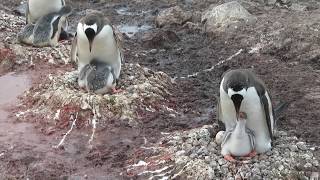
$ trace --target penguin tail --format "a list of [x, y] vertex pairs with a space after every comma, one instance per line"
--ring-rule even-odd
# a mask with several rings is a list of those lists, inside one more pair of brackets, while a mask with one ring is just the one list
[[290, 103], [288, 102], [281, 102], [279, 103], [278, 103], [274, 109], [275, 118], [278, 119], [281, 113], [287, 109]]
[[64, 6], [60, 9], [59, 14], [62, 15], [70, 15], [72, 13], [72, 9], [71, 6], [65, 5], [67, 6]]

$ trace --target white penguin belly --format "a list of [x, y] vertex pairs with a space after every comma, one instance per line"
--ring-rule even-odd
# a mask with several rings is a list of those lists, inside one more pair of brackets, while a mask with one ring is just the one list
[[259, 153], [263, 153], [271, 149], [271, 138], [269, 137], [269, 133], [264, 109], [261, 102], [256, 90], [252, 87], [251, 87], [247, 89], [247, 91], [246, 95], [244, 98], [241, 105], [240, 110], [241, 112], [245, 112], [247, 115], [247, 125], [246, 123], [247, 128], [251, 129], [254, 133], [256, 141], [255, 150]]
[[221, 116], [221, 121], [224, 122], [224, 123], [226, 127], [226, 131], [230, 130], [231, 129], [235, 126], [236, 122], [236, 114], [234, 105], [231, 99], [228, 95], [224, 90], [222, 86], [223, 82], [222, 81], [220, 88], [220, 101], [221, 115], [218, 116]]
[[121, 66], [121, 59], [120, 52], [117, 46], [113, 36], [113, 32], [110, 26], [105, 26], [97, 35], [94, 39], [92, 44], [92, 48], [91, 53], [89, 47], [89, 42], [83, 30], [83, 29], [78, 27], [78, 44], [79, 62], [79, 66], [78, 68], [79, 70], [93, 59], [98, 59], [101, 61], [108, 63], [114, 70], [116, 78], [118, 78], [120, 74]]
[[61, 0], [29, 0], [29, 13], [31, 17], [31, 21], [34, 23], [36, 21], [41, 17], [48, 14], [53, 12], [57, 12], [62, 8], [62, 4]]

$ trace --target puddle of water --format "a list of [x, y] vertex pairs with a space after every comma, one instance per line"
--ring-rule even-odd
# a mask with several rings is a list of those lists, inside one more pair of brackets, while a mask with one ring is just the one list
[[[9, 114], [5, 109], [17, 102], [17, 97], [27, 90], [31, 85], [30, 80], [26, 74], [21, 74], [9, 73], [0, 77], [0, 85], [1, 83], [0, 90], [0, 141], [3, 142], [9, 143], [18, 136], [23, 137], [25, 132], [33, 126], [27, 123], [14, 123], [8, 118]], [[30, 134], [27, 136], [32, 139], [34, 136]]]
[[21, 74], [9, 73], [5, 75], [0, 77], [0, 85], [1, 83], [0, 90], [0, 106], [4, 106], [15, 103], [16, 101], [18, 96], [22, 94], [23, 92], [29, 88], [31, 84], [29, 79], [27, 75], [23, 74]]
[[137, 32], [141, 32], [146, 31], [152, 28], [152, 26], [148, 25], [137, 26], [133, 25], [121, 25], [119, 26], [118, 27], [118, 28], [121, 33], [125, 33], [129, 38], [133, 37]]
[[139, 15], [137, 16], [142, 16], [144, 15], [152, 12], [152, 10], [143, 11], [137, 12], [129, 12], [129, 8], [125, 7], [121, 7], [121, 8], [116, 9], [117, 14], [122, 15], [130, 16], [134, 16]]

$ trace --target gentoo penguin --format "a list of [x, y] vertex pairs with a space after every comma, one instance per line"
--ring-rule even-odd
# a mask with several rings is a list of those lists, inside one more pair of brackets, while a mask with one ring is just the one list
[[219, 118], [225, 125], [226, 131], [230, 131], [236, 125], [236, 121], [239, 117], [239, 112], [244, 112], [247, 116], [247, 120], [246, 127], [252, 131], [255, 137], [255, 149], [257, 153], [263, 153], [271, 149], [271, 143], [273, 134], [274, 124], [274, 112], [268, 90], [262, 80], [259, 79], [254, 73], [249, 70], [245, 69], [239, 69], [235, 70], [231, 70], [225, 73], [221, 82], [220, 87], [219, 114]]
[[116, 82], [116, 80], [114, 70], [111, 66], [103, 62], [102, 62], [95, 59], [88, 64], [83, 67], [80, 72], [79, 78], [81, 78], [81, 80], [85, 82], [85, 86], [88, 92], [93, 92], [97, 94], [104, 94], [110, 92], [116, 92], [115, 88]]
[[[28, 0], [26, 14], [26, 23], [29, 24], [34, 24], [42, 17], [47, 15], [51, 13], [58, 12], [60, 11], [62, 7], [66, 5], [65, 0]], [[69, 34], [67, 32], [68, 26], [68, 22], [67, 20], [62, 24], [62, 28], [60, 36], [61, 36], [61, 39], [65, 39], [68, 38]]]
[[[77, 32], [72, 44], [71, 57], [72, 61], [78, 62], [78, 71], [81, 72], [82, 68], [89, 64], [92, 59], [98, 59], [102, 62], [106, 63], [110, 65], [114, 71], [115, 77], [118, 80], [120, 74], [122, 57], [120, 44], [120, 40], [121, 36], [111, 24], [108, 18], [104, 17], [104, 16], [101, 12], [93, 10], [88, 10], [86, 16], [82, 18], [78, 24], [77, 28]], [[85, 82], [78, 77], [78, 82], [80, 87], [85, 87]]]
[[255, 140], [254, 135], [252, 131], [246, 127], [246, 114], [240, 111], [239, 116], [239, 117], [236, 121], [236, 126], [232, 129], [229, 130], [224, 133], [224, 136], [221, 145], [221, 153], [227, 161], [235, 161], [234, 157], [232, 156], [245, 157], [243, 156], [251, 157], [255, 155], [256, 154], [254, 149], [255, 147]]
[[58, 43], [59, 38], [62, 24], [66, 21], [66, 17], [71, 14], [72, 10], [70, 6], [64, 6], [57, 12], [50, 13], [44, 16], [37, 20], [35, 24], [27, 24], [25, 28], [19, 33], [18, 34], [18, 39], [19, 41], [27, 44], [31, 44], [38, 47], [49, 46], [56, 46]]

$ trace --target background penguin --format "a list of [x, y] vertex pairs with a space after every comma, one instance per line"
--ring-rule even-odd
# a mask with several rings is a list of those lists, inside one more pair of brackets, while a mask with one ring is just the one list
[[72, 10], [70, 6], [64, 6], [57, 12], [50, 13], [44, 16], [39, 19], [38, 20], [35, 25], [31, 24], [28, 24], [18, 35], [18, 39], [19, 41], [27, 44], [31, 44], [35, 46], [41, 47], [46, 46], [55, 46], [59, 43], [58, 42], [62, 24], [66, 21], [66, 17], [71, 14]]
[[246, 127], [250, 129], [254, 133], [255, 139], [255, 149], [257, 153], [263, 153], [271, 149], [271, 143], [273, 134], [274, 124], [274, 112], [269, 94], [267, 89], [263, 82], [253, 73], [251, 71], [244, 69], [239, 69], [228, 71], [223, 77], [220, 87], [219, 114], [219, 118], [225, 125], [226, 131], [230, 131], [236, 124], [236, 121], [239, 117], [239, 112], [244, 112], [247, 116], [247, 120]]
[[[60, 11], [62, 7], [66, 5], [65, 0], [28, 0], [26, 12], [26, 23], [29, 24], [35, 24], [40, 18], [45, 16], [51, 13], [55, 13]], [[67, 32], [68, 24], [68, 23], [66, 20], [62, 25], [61, 35], [61, 39], [67, 39], [69, 35]]]
[[246, 127], [246, 118], [247, 118], [245, 113], [240, 112], [239, 118], [236, 121], [236, 126], [232, 129], [228, 131], [225, 132], [221, 146], [221, 153], [227, 161], [234, 161], [236, 160], [232, 157], [234, 156], [238, 156], [243, 157], [243, 156], [252, 157], [256, 155], [255, 148], [255, 140], [254, 135], [252, 131]]
[[[111, 24], [108, 18], [104, 17], [102, 13], [98, 11], [90, 10], [85, 17], [82, 18], [78, 24], [77, 31], [76, 35], [72, 44], [71, 57], [72, 61], [78, 62], [78, 71], [80, 72], [84, 66], [90, 63], [91, 59], [98, 59], [102, 62], [109, 64], [112, 68], [114, 70], [115, 78], [118, 79], [120, 74], [121, 66], [121, 62], [123, 58], [121, 53], [120, 40], [121, 36]], [[84, 87], [86, 83], [79, 78], [78, 82], [80, 87]]]
[[97, 94], [104, 94], [110, 92], [116, 92], [115, 88], [116, 82], [115, 74], [113, 68], [109, 65], [103, 62], [96, 60], [92, 60], [90, 63], [83, 67], [81, 71], [80, 72], [79, 78], [80, 78], [85, 82], [85, 86], [88, 92], [93, 92]]

